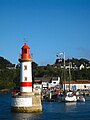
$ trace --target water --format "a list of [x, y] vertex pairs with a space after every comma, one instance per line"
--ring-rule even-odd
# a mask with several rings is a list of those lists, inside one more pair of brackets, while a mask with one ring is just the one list
[[86, 102], [84, 103], [71, 103], [55, 102], [43, 102], [42, 104], [43, 108], [43, 112], [41, 113], [12, 113], [11, 110], [11, 105], [10, 107], [11, 101], [11, 95], [9, 94], [4, 94], [0, 95], [0, 120], [90, 120], [90, 100], [86, 100]]

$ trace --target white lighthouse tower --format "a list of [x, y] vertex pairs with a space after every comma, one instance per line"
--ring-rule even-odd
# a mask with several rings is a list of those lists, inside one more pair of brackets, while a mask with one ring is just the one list
[[32, 84], [32, 61], [30, 53], [30, 47], [25, 43], [23, 47], [22, 46], [21, 57], [19, 60], [20, 64], [20, 92], [16, 94], [13, 94], [12, 96], [11, 107], [11, 111], [16, 112], [40, 112], [42, 111], [41, 98], [40, 94], [36, 91], [35, 92], [35, 89], [33, 93]]
[[21, 94], [25, 94], [23, 93], [27, 94], [31, 92], [32, 92], [32, 60], [30, 54], [30, 47], [26, 45], [26, 42], [22, 48], [21, 59], [19, 59], [20, 63], [20, 88]]

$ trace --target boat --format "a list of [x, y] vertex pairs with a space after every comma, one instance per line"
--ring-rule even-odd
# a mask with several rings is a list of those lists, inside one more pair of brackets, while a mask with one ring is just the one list
[[80, 102], [85, 102], [85, 99], [83, 95], [79, 95], [78, 97], [77, 95], [77, 101]]
[[64, 102], [65, 100], [65, 95], [62, 93], [61, 93], [57, 95], [57, 100], [61, 102]]
[[74, 95], [72, 91], [68, 91], [70, 92], [67, 92], [65, 98], [65, 102], [76, 102], [77, 100], [76, 95]]
[[79, 92], [76, 92], [77, 103], [78, 102], [85, 102], [85, 97], [83, 96], [84, 95]]
[[71, 80], [71, 63], [69, 61], [69, 90], [66, 94], [65, 98], [65, 102], [76, 102], [77, 100], [76, 96], [71, 90], [70, 84]]

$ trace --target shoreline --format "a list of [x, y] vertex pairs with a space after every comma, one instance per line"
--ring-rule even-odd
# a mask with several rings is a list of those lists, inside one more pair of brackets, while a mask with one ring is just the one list
[[4, 94], [9, 93], [12, 91], [9, 89], [1, 89], [0, 92], [0, 94]]

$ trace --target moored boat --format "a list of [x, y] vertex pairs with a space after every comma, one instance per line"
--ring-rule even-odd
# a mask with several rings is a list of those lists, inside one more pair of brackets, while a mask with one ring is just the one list
[[85, 100], [84, 96], [77, 96], [77, 101], [80, 102], [85, 102]]
[[77, 100], [76, 95], [72, 94], [74, 93], [70, 91], [71, 92], [67, 92], [65, 98], [65, 102], [76, 102]]
[[84, 95], [78, 92], [76, 92], [76, 97], [78, 102], [85, 102], [85, 97], [83, 96]]

